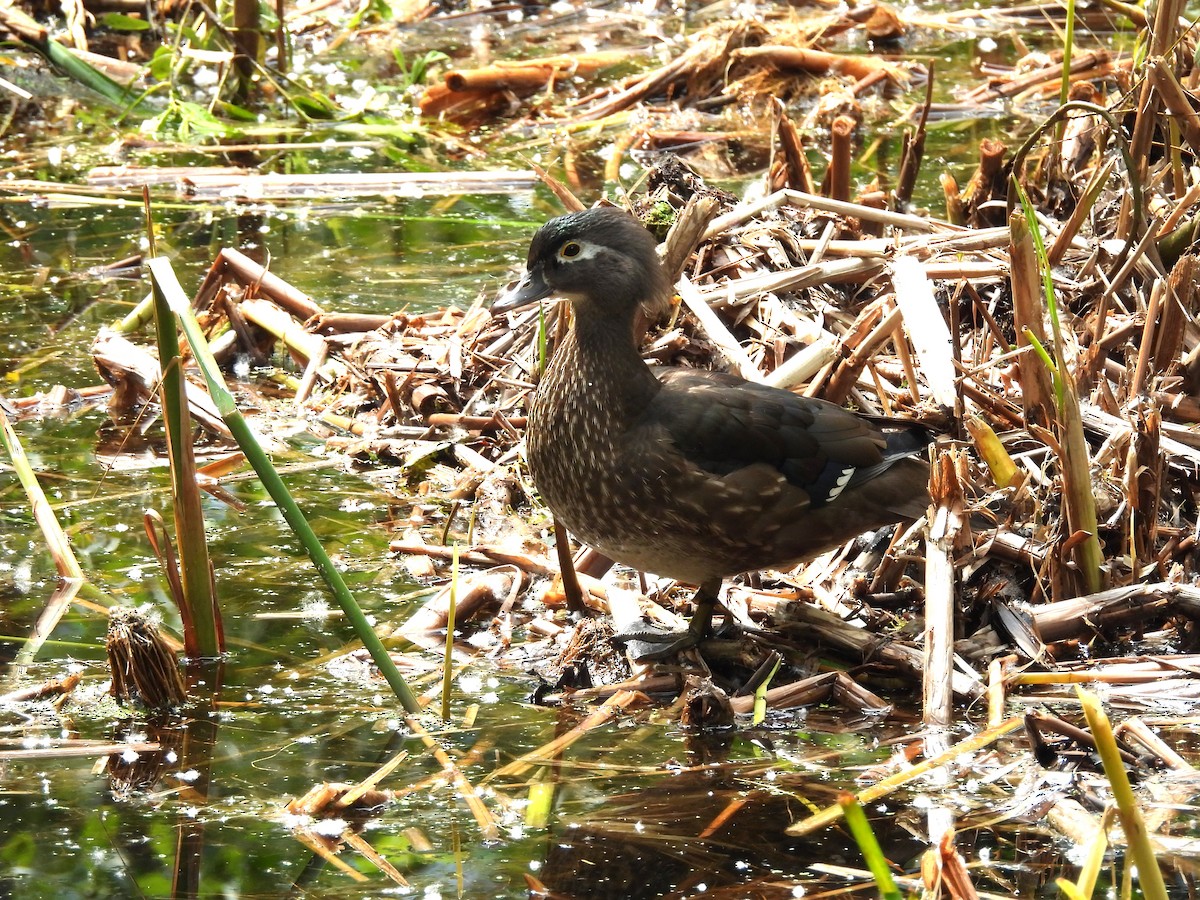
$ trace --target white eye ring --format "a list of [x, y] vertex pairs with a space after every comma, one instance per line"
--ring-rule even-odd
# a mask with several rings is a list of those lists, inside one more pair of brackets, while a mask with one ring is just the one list
[[580, 257], [583, 253], [583, 247], [578, 241], [567, 241], [559, 250], [559, 257], [566, 260], [570, 260]]

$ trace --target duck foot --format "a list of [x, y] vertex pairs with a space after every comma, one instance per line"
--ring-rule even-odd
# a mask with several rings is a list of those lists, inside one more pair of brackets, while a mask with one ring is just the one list
[[[633, 622], [620, 623], [618, 632], [613, 639], [623, 643], [630, 656], [637, 662], [662, 660], [699, 644], [710, 637], [722, 635], [734, 629], [733, 616], [717, 602], [719, 583], [714, 587], [702, 585], [695, 597], [696, 609], [686, 630], [676, 631], [641, 618]], [[713, 616], [718, 606], [726, 612], [724, 623], [714, 636], [712, 628]]]
[[613, 639], [623, 644], [630, 657], [637, 662], [662, 660], [699, 644], [705, 638], [691, 630], [673, 631], [663, 626], [643, 620], [614, 635]]

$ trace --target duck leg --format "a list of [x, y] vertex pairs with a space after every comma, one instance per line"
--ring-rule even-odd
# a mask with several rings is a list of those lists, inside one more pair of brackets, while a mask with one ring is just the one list
[[719, 604], [719, 596], [722, 579], [716, 578], [702, 583], [698, 588], [693, 600], [695, 608], [689, 624], [688, 633], [694, 636], [696, 644], [712, 635], [712, 622], [713, 616]]
[[620, 631], [614, 638], [624, 643], [630, 655], [637, 661], [664, 659], [682, 650], [695, 646], [712, 635], [712, 618], [719, 604], [718, 599], [722, 581], [718, 578], [708, 580], [700, 585], [694, 597], [695, 609], [687, 629], [682, 631], [671, 631], [641, 619], [635, 622], [614, 623]]

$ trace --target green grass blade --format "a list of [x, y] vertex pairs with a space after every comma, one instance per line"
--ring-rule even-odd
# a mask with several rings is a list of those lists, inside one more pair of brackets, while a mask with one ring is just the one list
[[163, 291], [180, 322], [216, 406], [262, 483], [310, 557], [367, 650], [407, 712], [417, 715], [422, 706], [399, 672], [383, 644], [373, 629], [283, 481], [236, 406], [169, 261], [161, 256], [147, 262], [153, 280]]
[[1138, 871], [1138, 880], [1143, 896], [1149, 900], [1166, 900], [1167, 892], [1152, 840], [1144, 822], [1136, 796], [1133, 791], [1112, 730], [1111, 724], [1096, 695], [1077, 687], [1077, 693], [1103, 765], [1105, 775], [1111, 787], [1130, 852]]
[[172, 489], [172, 501], [182, 596], [180, 609], [184, 627], [185, 651], [190, 658], [215, 658], [223, 653], [224, 645], [220, 614], [205, 530], [202, 504], [193, 450], [192, 426], [175, 318], [158, 280], [153, 280], [155, 325], [161, 370], [160, 394], [167, 441]]
[[892, 876], [887, 860], [862, 808], [853, 795], [848, 794], [838, 801], [844, 813], [846, 823], [875, 881], [880, 896], [886, 900], [902, 900], [902, 895]]

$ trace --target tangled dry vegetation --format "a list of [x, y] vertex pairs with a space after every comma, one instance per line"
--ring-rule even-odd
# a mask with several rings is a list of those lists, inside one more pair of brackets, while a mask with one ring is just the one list
[[[453, 542], [460, 545], [459, 622], [492, 635], [475, 644], [548, 677], [551, 696], [623, 696], [630, 689], [679, 692], [688, 673], [714, 676], [719, 702], [704, 695], [683, 714], [698, 725], [748, 709], [755, 684], [781, 659], [767, 702], [774, 709], [828, 698], [858, 710], [889, 710], [887, 678], [902, 680], [901, 696], [922, 684], [927, 719], [949, 721], [955, 702], [986, 701], [995, 722], [1013, 691], [1033, 700], [1081, 679], [1108, 682], [1111, 696], [1131, 703], [1195, 697], [1193, 624], [1199, 612], [1196, 491], [1200, 469], [1200, 336], [1193, 233], [1199, 189], [1200, 122], [1186, 88], [1198, 77], [1177, 4], [1163, 3], [1139, 80], [1129, 62], [1100, 52], [1079, 55], [1069, 103], [1020, 148], [985, 140], [976, 175], [962, 187], [945, 175], [946, 216], [905, 212], [919, 168], [930, 101], [915, 119], [893, 182], [850, 192], [856, 98], [868, 90], [926, 76], [918, 66], [873, 60], [851, 70], [815, 46], [831, 26], [789, 50], [758, 24], [708, 30], [664, 67], [594, 91], [551, 116], [543, 99], [519, 123], [525, 129], [548, 117], [556, 128], [603, 119], [635, 106], [644, 113], [613, 153], [672, 145], [660, 125], [686, 109], [718, 108], [753, 95], [771, 119], [768, 192], [745, 203], [714, 188], [671, 155], [653, 169], [632, 204], [664, 236], [663, 255], [677, 278], [678, 301], [668, 321], [650, 323], [643, 354], [655, 364], [715, 367], [884, 416], [914, 420], [939, 433], [928, 521], [865, 538], [796, 569], [746, 578], [727, 597], [743, 637], [715, 642], [681, 664], [634, 670], [593, 622], [569, 632], [552, 529], [521, 463], [520, 439], [541, 359], [567, 327], [559, 308], [496, 318], [481, 297], [471, 308], [375, 317], [331, 312], [232, 250], [220, 255], [196, 298], [219, 354], [265, 360], [279, 344], [304, 371], [293, 399], [342, 432], [328, 442], [351, 458], [403, 462], [420, 497], [393, 548], [416, 579], [446, 580]], [[544, 89], [567, 65], [554, 60], [522, 70], [456, 71], [425, 95], [425, 112], [475, 122]], [[775, 103], [789, 68], [836, 73], [841, 90], [827, 91], [828, 167], [822, 184], [810, 172], [804, 133]], [[688, 594], [661, 583], [646, 595], [628, 573], [602, 579], [605, 563], [583, 552], [576, 561], [590, 608], [674, 623]], [[135, 351], [114, 332], [98, 339], [95, 357], [120, 406], [152, 398], [155, 362], [130, 368]], [[1040, 97], [1056, 90], [1062, 62], [1046, 59], [1017, 72], [994, 72], [968, 101]], [[443, 590], [402, 631], [417, 642], [445, 623]], [[1044, 236], [1055, 307], [1046, 304], [1033, 230]], [[219, 440], [225, 437], [197, 389], [197, 418]], [[1011, 186], [1018, 182], [1032, 198], [1038, 221], [1028, 221]], [[609, 61], [573, 60], [570, 75], [598, 69]], [[647, 103], [677, 100], [660, 118]], [[545, 176], [569, 205], [570, 190]]]

